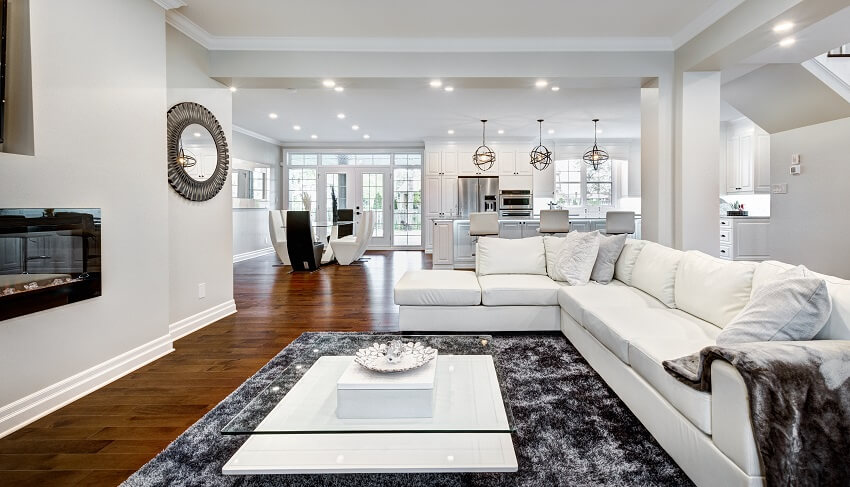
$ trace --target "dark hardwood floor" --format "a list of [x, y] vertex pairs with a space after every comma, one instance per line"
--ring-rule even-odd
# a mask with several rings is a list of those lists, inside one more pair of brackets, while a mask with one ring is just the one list
[[0, 440], [0, 486], [35, 485], [41, 486], [62, 485], [117, 485], [154, 456], [304, 331], [397, 331], [398, 309], [392, 302], [392, 287], [406, 270], [430, 267], [430, 255], [414, 251], [368, 252], [370, 260], [362, 266], [327, 266], [314, 273], [289, 274], [289, 267], [274, 267], [276, 256], [265, 256], [234, 265], [234, 293], [238, 312], [175, 342], [174, 352], [88, 395]]

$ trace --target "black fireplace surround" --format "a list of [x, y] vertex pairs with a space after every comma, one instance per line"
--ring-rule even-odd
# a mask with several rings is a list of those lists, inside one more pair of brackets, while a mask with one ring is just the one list
[[79, 209], [18, 208], [14, 209], [0, 209], [0, 321], [31, 313], [95, 297], [101, 296], [101, 209]]

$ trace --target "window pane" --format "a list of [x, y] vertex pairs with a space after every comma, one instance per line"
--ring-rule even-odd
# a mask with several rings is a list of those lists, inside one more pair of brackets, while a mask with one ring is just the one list
[[[290, 168], [288, 171], [288, 203], [287, 208], [290, 210], [299, 211], [308, 210], [312, 212], [316, 211], [316, 182], [317, 173], [316, 169], [310, 168]], [[304, 205], [309, 202], [309, 206]]]
[[384, 224], [383, 220], [384, 216], [384, 200], [383, 196], [384, 184], [384, 174], [374, 174], [364, 173], [362, 176], [362, 191], [363, 207], [364, 211], [370, 211], [374, 212], [375, 222], [375, 227], [373, 233], [373, 237], [384, 237]]
[[326, 215], [327, 221], [332, 221], [333, 202], [332, 195], [336, 195], [338, 209], [345, 209], [349, 208], [347, 197], [347, 191], [348, 187], [347, 174], [333, 173], [328, 173], [326, 179]]
[[[393, 220], [394, 226], [394, 245], [401, 246], [418, 246], [422, 245], [421, 234], [422, 230], [421, 211], [421, 168], [394, 168]], [[421, 164], [421, 156], [415, 155], [418, 159], [418, 164]], [[395, 159], [397, 165], [399, 159]]]
[[354, 165], [355, 161], [354, 156], [347, 154], [321, 154], [321, 164], [324, 166], [339, 166]]
[[422, 164], [422, 158], [421, 154], [394, 154], [394, 160], [395, 165], [412, 165], [414, 166]]
[[288, 155], [289, 161], [289, 165], [317, 165], [318, 157], [316, 154], [304, 154], [290, 153]]

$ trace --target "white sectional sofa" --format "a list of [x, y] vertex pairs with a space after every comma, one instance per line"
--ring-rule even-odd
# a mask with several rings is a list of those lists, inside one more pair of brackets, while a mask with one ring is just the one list
[[[487, 263], [478, 262], [475, 272], [426, 270], [407, 272], [395, 286], [395, 299], [400, 308], [400, 326], [403, 331], [464, 331], [468, 332], [560, 330], [697, 485], [750, 486], [764, 483], [750, 424], [748, 394], [741, 375], [729, 364], [718, 360], [712, 364], [712, 393], [699, 392], [675, 380], [663, 368], [662, 361], [685, 356], [714, 343], [719, 332], [747, 304], [753, 290], [792, 266], [778, 262], [733, 262], [717, 259], [695, 251], [683, 252], [641, 240], [628, 240], [615, 266], [615, 280], [606, 285], [593, 283], [583, 286], [572, 286], [551, 280], [545, 272], [546, 258], [542, 237], [539, 241], [525, 242], [506, 255], [488, 255]], [[834, 305], [830, 319], [816, 339], [850, 339], [850, 281], [823, 275]], [[492, 257], [511, 264], [494, 266]]]

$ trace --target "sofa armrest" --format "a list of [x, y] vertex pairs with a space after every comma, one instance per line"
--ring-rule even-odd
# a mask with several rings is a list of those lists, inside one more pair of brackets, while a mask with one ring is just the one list
[[711, 400], [712, 422], [712, 437], [715, 445], [745, 473], [751, 476], [761, 476], [759, 457], [757, 452], [751, 423], [749, 397], [747, 388], [742, 376], [730, 363], [718, 359], [711, 362], [711, 380], [712, 396]]

